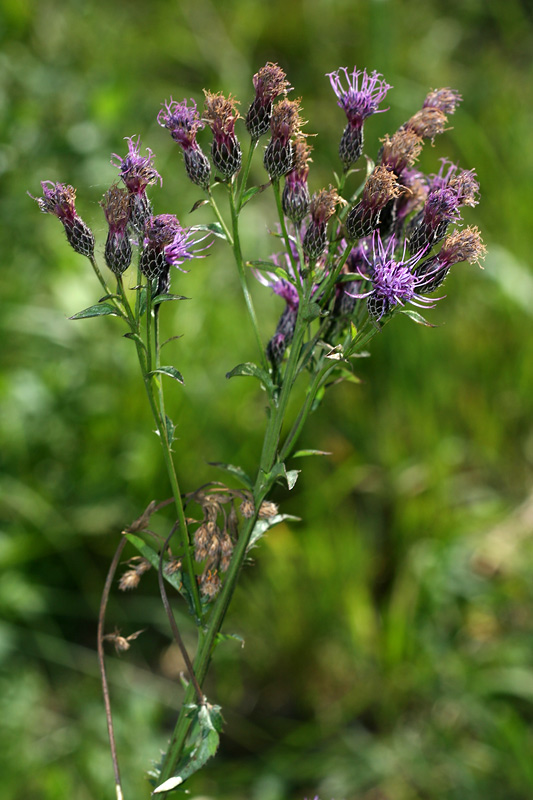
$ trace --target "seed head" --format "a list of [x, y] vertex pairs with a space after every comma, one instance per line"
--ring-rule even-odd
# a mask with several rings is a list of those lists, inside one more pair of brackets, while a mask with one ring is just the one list
[[403, 127], [410, 129], [422, 139], [429, 139], [433, 142], [436, 135], [442, 134], [445, 129], [447, 118], [444, 112], [438, 107], [429, 106], [423, 108], [414, 114]]

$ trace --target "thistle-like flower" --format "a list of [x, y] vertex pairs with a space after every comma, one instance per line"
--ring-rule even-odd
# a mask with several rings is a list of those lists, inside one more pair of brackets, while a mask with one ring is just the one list
[[437, 108], [446, 114], [453, 114], [457, 106], [462, 100], [462, 96], [456, 91], [449, 88], [442, 88], [435, 90], [431, 90], [427, 95], [423, 104], [423, 108]]
[[373, 319], [378, 321], [391, 312], [398, 305], [403, 306], [408, 303], [418, 306], [433, 306], [435, 302], [423, 296], [417, 291], [418, 285], [418, 280], [414, 269], [419, 262], [425, 251], [417, 253], [406, 259], [406, 244], [400, 258], [395, 257], [396, 239], [392, 235], [385, 245], [378, 231], [375, 231], [372, 238], [372, 253], [370, 257], [362, 253], [368, 266], [368, 274], [359, 269], [359, 276], [372, 281], [372, 289], [367, 292], [351, 295], [357, 298], [367, 298], [367, 305], [369, 316]]
[[[348, 121], [342, 136], [339, 148], [339, 155], [346, 171], [358, 160], [362, 153], [364, 140], [363, 125], [366, 118], [385, 109], [377, 108], [391, 87], [387, 84], [381, 75], [375, 71], [369, 76], [365, 70], [357, 70], [355, 66], [351, 75], [345, 67], [327, 74], [330, 79], [331, 85], [338, 99], [338, 105], [345, 111]], [[347, 85], [346, 89], [343, 84], [343, 80]]]
[[130, 217], [131, 209], [129, 192], [125, 189], [120, 189], [115, 183], [105, 194], [100, 204], [103, 209], [109, 228], [104, 252], [107, 265], [117, 276], [121, 274], [130, 266], [132, 255], [132, 248], [127, 232], [127, 228]]
[[50, 213], [57, 217], [63, 224], [68, 242], [76, 252], [89, 258], [94, 258], [94, 235], [85, 222], [78, 216], [75, 206], [76, 191], [72, 186], [50, 181], [42, 181], [41, 185], [43, 193], [43, 198], [37, 198], [30, 195], [38, 204], [40, 209], [43, 213]]
[[[292, 343], [298, 312], [299, 298], [296, 286], [287, 279], [280, 279], [274, 274], [257, 272], [256, 277], [262, 284], [271, 288], [274, 292], [285, 300], [286, 304], [279, 320], [274, 334], [267, 346], [267, 357], [275, 368], [281, 364], [287, 348]], [[289, 256], [286, 254], [287, 269], [292, 273]], [[273, 263], [278, 263], [278, 256], [272, 256]], [[298, 275], [297, 280], [302, 280]]]
[[458, 172], [458, 167], [444, 158], [438, 174], [432, 177], [428, 194], [423, 209], [416, 214], [409, 222], [407, 230], [410, 252], [415, 252], [424, 247], [433, 246], [443, 239], [446, 234], [449, 224], [460, 220], [460, 207], [464, 205], [476, 206], [479, 186], [474, 170], [463, 170]]
[[212, 154], [212, 159], [216, 168], [227, 181], [240, 170], [242, 159], [242, 151], [234, 132], [235, 122], [240, 116], [236, 108], [238, 102], [230, 94], [227, 99], [222, 93], [214, 94], [204, 89], [206, 99], [203, 116], [207, 121], [213, 133]]
[[211, 169], [209, 161], [196, 141], [197, 131], [205, 127], [205, 123], [200, 119], [195, 101], [191, 99], [191, 107], [188, 107], [186, 98], [181, 102], [173, 101], [171, 97], [170, 102], [165, 102], [157, 117], [158, 123], [170, 131], [173, 139], [182, 147], [187, 175], [191, 181], [205, 189], [209, 186]]
[[380, 163], [393, 171], [401, 182], [402, 174], [405, 169], [412, 167], [420, 154], [423, 146], [423, 139], [414, 131], [404, 127], [397, 130], [391, 138], [387, 134], [382, 141], [383, 145], [380, 152]]
[[284, 98], [273, 108], [270, 122], [271, 134], [271, 139], [266, 148], [264, 155], [264, 165], [272, 181], [278, 179], [292, 170], [294, 166], [294, 148], [291, 138], [298, 135], [304, 122], [300, 115], [300, 99], [292, 101]]
[[170, 279], [170, 267], [175, 266], [183, 272], [187, 272], [180, 266], [186, 261], [199, 256], [199, 251], [192, 251], [192, 246], [203, 239], [197, 240], [191, 239], [195, 232], [183, 228], [175, 216], [166, 214], [151, 217], [146, 226], [142, 252], [139, 263], [140, 270], [149, 280], [158, 279], [157, 294], [168, 291]]
[[346, 226], [350, 240], [354, 241], [360, 238], [368, 236], [378, 227], [382, 209], [392, 200], [400, 195], [401, 189], [393, 171], [384, 166], [377, 166], [369, 176], [364, 187], [361, 199], [350, 211], [346, 219]]
[[336, 189], [331, 186], [327, 189], [323, 189], [313, 195], [310, 205], [311, 220], [307, 228], [303, 239], [302, 246], [304, 253], [311, 259], [317, 259], [321, 257], [326, 249], [327, 245], [327, 224], [329, 220], [334, 214], [338, 205], [347, 203], [339, 195]]
[[443, 283], [453, 265], [465, 261], [471, 263], [478, 262], [485, 257], [486, 249], [482, 241], [479, 229], [475, 226], [469, 226], [464, 229], [454, 231], [444, 239], [440, 252], [424, 261], [416, 268], [415, 273], [419, 294], [427, 294], [432, 292]]
[[285, 96], [291, 88], [284, 72], [277, 64], [269, 62], [253, 76], [253, 83], [255, 91], [255, 97], [247, 113], [246, 120], [246, 126], [254, 142], [269, 130], [274, 100], [281, 95]]
[[[140, 137], [125, 137], [128, 144], [128, 153], [125, 159], [114, 153], [111, 163], [120, 168], [120, 175], [129, 193], [130, 199], [130, 222], [136, 233], [143, 233], [146, 222], [152, 213], [151, 205], [146, 195], [146, 187], [158, 182], [162, 185], [162, 178], [153, 165], [154, 153], [146, 147], [147, 156], [140, 155]], [[116, 164], [112, 160], [116, 158]]]
[[306, 139], [302, 136], [294, 142], [294, 162], [293, 169], [286, 175], [284, 188], [282, 196], [282, 207], [285, 215], [295, 224], [300, 223], [309, 209], [310, 197], [307, 181], [309, 169], [311, 147], [307, 143]]

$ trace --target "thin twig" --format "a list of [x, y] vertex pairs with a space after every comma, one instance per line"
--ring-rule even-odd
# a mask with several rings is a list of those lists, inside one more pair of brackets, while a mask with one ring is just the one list
[[107, 724], [109, 740], [115, 778], [115, 784], [117, 800], [123, 800], [123, 795], [119, 769], [111, 710], [110, 699], [105, 664], [103, 637], [106, 609], [112, 583], [122, 552], [127, 541], [126, 538], [122, 538], [116, 550], [108, 572], [101, 600], [98, 621], [97, 642], [98, 656]]
[[163, 559], [171, 538], [179, 526], [179, 521], [173, 527], [165, 542], [160, 554], [158, 576], [159, 585], [162, 601], [166, 611], [172, 631], [186, 665], [189, 676], [196, 692], [199, 704], [205, 704], [205, 698], [201, 688], [196, 677], [191, 660], [186, 649], [169, 602], [164, 583], [163, 570]]

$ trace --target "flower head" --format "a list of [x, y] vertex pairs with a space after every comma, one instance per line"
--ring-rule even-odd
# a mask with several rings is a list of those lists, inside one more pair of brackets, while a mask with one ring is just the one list
[[242, 158], [241, 148], [234, 132], [235, 122], [240, 117], [236, 107], [238, 103], [230, 94], [227, 99], [222, 93], [214, 94], [204, 89], [206, 98], [204, 110], [204, 116], [213, 132], [212, 155], [213, 163], [226, 180], [232, 176], [240, 169]]
[[197, 110], [197, 106], [195, 101], [191, 98], [191, 106], [189, 107], [185, 98], [182, 102], [173, 101], [171, 97], [170, 101], [165, 101], [162, 108], [158, 114], [157, 119], [158, 123], [169, 130], [174, 140], [185, 150], [194, 148], [196, 144], [196, 137], [197, 131], [205, 127], [205, 123], [201, 120]]
[[415, 270], [419, 294], [427, 294], [432, 292], [444, 282], [451, 268], [454, 264], [466, 261], [470, 263], [478, 262], [485, 257], [486, 249], [483, 243], [478, 228], [474, 226], [469, 226], [462, 230], [456, 230], [444, 239], [440, 252], [422, 262]]
[[209, 160], [201, 149], [196, 140], [197, 131], [205, 127], [205, 123], [200, 119], [195, 101], [191, 99], [192, 106], [188, 107], [186, 98], [181, 102], [173, 101], [171, 97], [170, 102], [165, 102], [157, 117], [158, 123], [170, 131], [173, 139], [182, 147], [187, 174], [190, 180], [203, 188], [207, 188], [209, 184], [211, 171]]
[[422, 296], [417, 290], [417, 277], [413, 269], [423, 256], [424, 250], [406, 259], [406, 244], [399, 258], [395, 255], [397, 241], [392, 235], [386, 244], [382, 240], [379, 231], [375, 231], [372, 238], [372, 253], [369, 258], [363, 251], [369, 270], [368, 276], [360, 268], [359, 273], [362, 277], [372, 280], [372, 289], [365, 293], [352, 295], [356, 297], [367, 297], [368, 314], [374, 319], [379, 320], [394, 309], [397, 305], [404, 306], [407, 302], [418, 306], [425, 305], [433, 305], [432, 301]]
[[175, 266], [183, 272], [187, 272], [180, 266], [194, 257], [200, 257], [199, 251], [193, 251], [192, 246], [203, 240], [193, 239], [194, 231], [182, 227], [175, 215], [165, 214], [151, 217], [146, 227], [143, 243], [143, 250], [140, 258], [139, 267], [142, 273], [149, 279], [159, 278], [157, 292], [167, 291], [170, 267]]
[[392, 200], [398, 197], [401, 192], [395, 173], [391, 170], [384, 166], [376, 166], [365, 183], [361, 200], [351, 209], [346, 219], [346, 226], [350, 239], [354, 241], [359, 238], [369, 236], [379, 224], [382, 209]]
[[286, 174], [282, 199], [282, 205], [285, 215], [296, 224], [302, 221], [308, 210], [310, 201], [310, 196], [307, 183], [311, 148], [304, 137], [300, 136], [294, 143], [293, 150], [294, 161], [292, 170]]
[[324, 253], [327, 246], [327, 223], [334, 214], [338, 205], [347, 203], [338, 193], [336, 189], [331, 186], [327, 189], [323, 189], [313, 195], [310, 205], [311, 220], [305, 234], [302, 244], [303, 251], [309, 258], [314, 259], [320, 258]]
[[[379, 104], [385, 97], [391, 86], [387, 84], [380, 74], [375, 71], [369, 76], [365, 70], [361, 71], [355, 68], [350, 75], [345, 67], [340, 69], [328, 74], [333, 89], [338, 99], [338, 105], [345, 111], [348, 122], [344, 130], [339, 147], [339, 155], [346, 171], [359, 159], [362, 153], [364, 140], [363, 125], [365, 119], [375, 113], [379, 113], [385, 109], [378, 109]], [[343, 85], [343, 81], [347, 84], [347, 88]]]
[[125, 139], [128, 143], [128, 154], [123, 158], [117, 154], [113, 154], [113, 159], [117, 159], [114, 165], [120, 168], [120, 175], [129, 192], [133, 194], [140, 194], [144, 193], [148, 185], [152, 185], [159, 181], [162, 185], [162, 179], [160, 175], [153, 166], [154, 155], [150, 148], [146, 148], [147, 156], [140, 155], [141, 138], [132, 136]]
[[264, 165], [272, 181], [277, 179], [291, 171], [294, 165], [294, 148], [291, 139], [299, 134], [301, 128], [305, 123], [300, 114], [301, 108], [301, 99], [291, 100], [284, 98], [273, 108], [270, 122], [271, 138], [264, 155]]
[[78, 216], [75, 206], [76, 191], [72, 186], [50, 181], [42, 181], [41, 185], [44, 197], [38, 198], [29, 195], [38, 203], [40, 210], [44, 213], [50, 213], [57, 217], [63, 224], [68, 242], [75, 251], [90, 258], [94, 256], [94, 235], [84, 221]]
[[449, 88], [440, 88], [442, 89], [432, 90], [426, 96], [423, 106], [425, 108], [436, 108], [447, 114], [453, 114], [457, 106], [462, 100], [462, 96], [456, 91]]
[[109, 228], [105, 248], [105, 259], [108, 266], [115, 274], [120, 275], [127, 269], [131, 262], [132, 254], [131, 244], [127, 232], [127, 226], [130, 219], [131, 208], [130, 203], [130, 195], [126, 189], [120, 189], [115, 183], [105, 194], [100, 204], [103, 209]]
[[286, 96], [287, 92], [292, 88], [286, 79], [284, 71], [275, 63], [269, 62], [253, 76], [253, 83], [255, 91], [255, 97], [247, 113], [246, 120], [246, 126], [251, 136], [255, 140], [268, 131], [272, 112], [272, 105], [274, 100], [281, 95]]
[[[380, 113], [386, 109], [378, 109], [379, 104], [385, 97], [391, 87], [376, 70], [369, 76], [365, 70], [358, 70], [354, 67], [353, 73], [349, 74], [347, 68], [342, 68], [327, 74], [330, 79], [331, 85], [338, 99], [338, 104], [346, 113], [350, 125], [360, 127], [366, 118], [375, 113]], [[347, 85], [347, 89], [343, 85], [343, 78]]]

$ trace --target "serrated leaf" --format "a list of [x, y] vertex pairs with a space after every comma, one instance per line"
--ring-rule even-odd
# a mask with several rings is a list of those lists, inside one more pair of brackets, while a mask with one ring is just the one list
[[120, 316], [120, 312], [113, 305], [105, 303], [101, 303], [89, 307], [75, 314], [68, 319], [75, 320], [109, 315]]
[[156, 296], [152, 301], [152, 305], [155, 306], [161, 303], [170, 301], [179, 300], [187, 300], [191, 298], [175, 294], [165, 293]]
[[251, 534], [247, 549], [250, 549], [269, 529], [286, 520], [293, 521], [300, 521], [300, 518], [289, 514], [278, 514], [272, 517], [264, 519], [258, 519]]
[[415, 322], [415, 323], [423, 325], [427, 327], [434, 328], [438, 327], [437, 325], [429, 323], [424, 317], [417, 312], [411, 309], [404, 309], [397, 312], [407, 316]]
[[333, 454], [331, 452], [311, 449], [304, 450], [300, 450], [293, 454], [292, 458], [304, 457], [316, 455], [324, 456]]
[[247, 362], [236, 366], [236, 367], [225, 375], [227, 379], [238, 376], [251, 377], [257, 377], [270, 394], [274, 392], [274, 385], [270, 376], [266, 371], [256, 365], [255, 363]]
[[241, 467], [221, 462], [208, 462], [210, 466], [213, 466], [221, 469], [233, 475], [248, 489], [253, 489], [253, 481], [244, 471]]
[[157, 374], [161, 374], [166, 375], [172, 378], [182, 384], [184, 384], [184, 380], [181, 374], [175, 367], [171, 366], [163, 366], [155, 369], [148, 373], [148, 377]]

